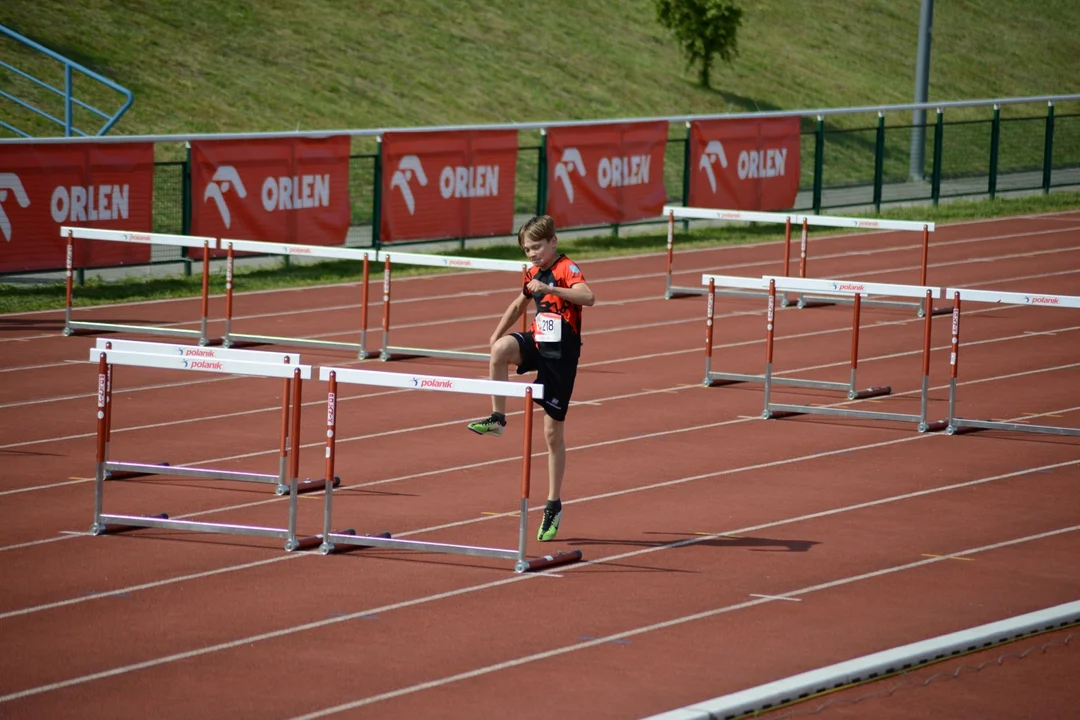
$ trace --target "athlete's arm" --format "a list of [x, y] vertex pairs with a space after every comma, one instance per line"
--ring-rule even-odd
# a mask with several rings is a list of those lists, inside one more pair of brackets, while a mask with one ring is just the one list
[[516, 298], [511, 302], [501, 318], [495, 332], [491, 335], [490, 344], [492, 347], [515, 323], [526, 310], [531, 300], [529, 296], [518, 294]]
[[593, 306], [595, 302], [595, 296], [585, 281], [578, 283], [569, 288], [556, 287], [542, 283], [534, 279], [528, 283], [528, 290], [533, 293], [553, 295], [577, 305], [584, 306]]

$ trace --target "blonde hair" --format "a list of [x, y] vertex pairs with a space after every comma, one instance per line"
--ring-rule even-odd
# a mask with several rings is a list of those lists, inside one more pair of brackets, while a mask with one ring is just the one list
[[555, 224], [553, 218], [547, 215], [542, 215], [533, 217], [522, 225], [518, 232], [518, 239], [519, 247], [523, 247], [524, 243], [526, 239], [537, 240], [547, 240], [549, 241], [555, 237]]

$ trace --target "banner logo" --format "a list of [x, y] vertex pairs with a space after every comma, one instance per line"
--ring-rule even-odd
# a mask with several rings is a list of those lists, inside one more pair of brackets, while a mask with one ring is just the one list
[[705, 170], [712, 190], [715, 193], [717, 189], [716, 182], [716, 178], [713, 169], [714, 162], [720, 161], [721, 168], [728, 168], [728, 163], [722, 143], [719, 141], [713, 140], [708, 142], [704, 152], [700, 157], [699, 166], [699, 170]]
[[568, 148], [563, 151], [561, 159], [557, 164], [554, 171], [554, 177], [562, 182], [567, 196], [571, 204], [574, 202], [574, 193], [572, 184], [569, 173], [574, 169], [581, 176], [585, 176], [586, 172], [580, 151], [576, 148]]
[[9, 219], [3, 209], [3, 203], [7, 198], [9, 189], [14, 195], [15, 199], [21, 208], [29, 207], [30, 201], [19, 177], [13, 173], [0, 173], [0, 229], [7, 243], [11, 241], [12, 228]]
[[217, 168], [211, 180], [204, 191], [204, 202], [209, 198], [213, 198], [226, 228], [231, 228], [231, 214], [223, 196], [231, 189], [235, 189], [236, 194], [242, 199], [247, 197], [247, 191], [235, 167], [228, 165], [224, 165]]
[[401, 192], [410, 215], [414, 215], [415, 203], [410, 183], [414, 173], [421, 187], [427, 187], [428, 181], [425, 172], [417, 155], [406, 155], [400, 160], [398, 168], [393, 174], [391, 182], [391, 189], [397, 187]]

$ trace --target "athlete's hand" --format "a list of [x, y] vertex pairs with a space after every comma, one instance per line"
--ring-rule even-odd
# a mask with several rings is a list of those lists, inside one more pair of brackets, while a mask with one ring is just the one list
[[551, 294], [552, 287], [533, 278], [526, 286], [528, 291], [532, 294], [537, 294], [544, 295]]

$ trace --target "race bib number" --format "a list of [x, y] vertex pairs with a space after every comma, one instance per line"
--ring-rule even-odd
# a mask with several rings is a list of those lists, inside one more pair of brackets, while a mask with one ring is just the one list
[[562, 316], [554, 313], [538, 313], [535, 317], [534, 339], [538, 342], [561, 342]]

